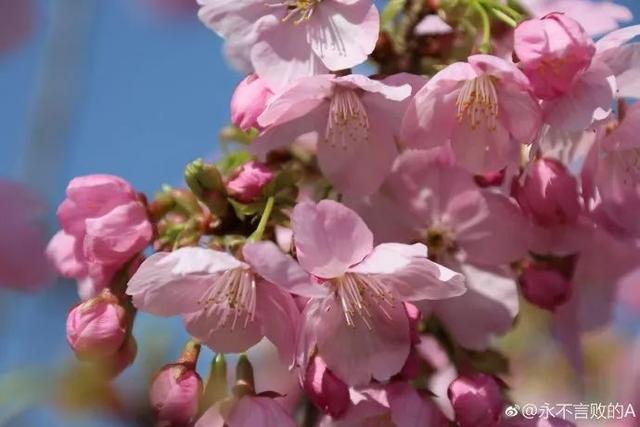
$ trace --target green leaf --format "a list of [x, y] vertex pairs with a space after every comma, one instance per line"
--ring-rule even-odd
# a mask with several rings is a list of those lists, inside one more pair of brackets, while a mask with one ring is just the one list
[[389, 0], [388, 4], [387, 4], [382, 13], [381, 18], [381, 28], [385, 30], [391, 30], [393, 21], [398, 14], [402, 11], [406, 4], [406, 0]]

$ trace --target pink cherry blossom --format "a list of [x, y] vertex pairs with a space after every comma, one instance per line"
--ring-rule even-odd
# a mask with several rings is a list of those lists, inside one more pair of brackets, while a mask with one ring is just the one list
[[113, 355], [121, 349], [127, 338], [126, 313], [124, 309], [118, 302], [117, 298], [106, 289], [100, 295], [82, 303], [72, 309], [67, 317], [66, 330], [68, 343], [78, 356], [84, 358], [105, 358]]
[[338, 77], [331, 75], [321, 75], [298, 80], [281, 93], [274, 97], [257, 121], [265, 130], [254, 142], [251, 147], [254, 153], [262, 158], [271, 150], [288, 146], [298, 137], [306, 135], [317, 143], [317, 155], [320, 168], [323, 173], [340, 192], [352, 194], [367, 194], [373, 192], [380, 185], [398, 153], [396, 145], [397, 127], [403, 108], [402, 101], [408, 98], [412, 88], [400, 74], [381, 81], [374, 81], [360, 75]]
[[225, 0], [197, 0], [201, 7], [199, 16], [203, 23], [226, 39], [225, 49], [229, 58], [234, 65], [246, 71], [254, 70], [274, 90], [279, 90], [297, 78], [325, 73], [329, 70], [347, 69], [364, 62], [375, 47], [379, 30], [379, 14], [372, 0], [253, 0], [231, 1]]
[[[305, 274], [295, 273], [282, 278], [285, 264], [269, 262], [261, 273], [266, 279], [285, 287], [292, 293], [310, 298], [305, 309], [298, 353], [298, 364], [304, 368], [315, 350], [334, 374], [348, 385], [365, 384], [372, 378], [383, 381], [399, 372], [407, 359], [411, 345], [409, 322], [402, 302], [455, 297], [465, 293], [464, 280], [461, 275], [428, 260], [425, 246], [421, 244], [409, 245], [390, 243], [373, 247], [373, 234], [356, 213], [337, 202], [324, 200], [317, 204], [309, 201], [297, 204], [292, 215], [292, 225], [297, 258]], [[271, 245], [272, 251], [277, 251], [276, 245]]]
[[129, 183], [118, 177], [110, 175], [90, 175], [74, 178], [67, 187], [67, 197], [58, 208], [58, 220], [62, 228], [52, 239], [47, 248], [47, 254], [61, 275], [81, 280], [88, 279], [93, 283], [88, 287], [98, 292], [107, 285], [114, 273], [143, 250], [149, 243], [153, 235], [152, 226], [147, 217], [146, 210]]
[[296, 424], [291, 415], [286, 412], [277, 399], [266, 396], [256, 396], [246, 395], [234, 402], [229, 411], [223, 411], [218, 404], [208, 409], [196, 423], [194, 427], [296, 427]]
[[458, 163], [474, 173], [481, 174], [498, 170], [517, 161], [521, 144], [531, 144], [538, 135], [542, 124], [542, 115], [537, 102], [532, 95], [529, 79], [512, 64], [500, 58], [488, 55], [473, 55], [468, 58], [468, 62], [455, 63], [436, 74], [415, 96], [408, 107], [402, 123], [401, 139], [403, 144], [418, 148], [428, 148], [450, 144]]
[[252, 161], [241, 166], [237, 172], [232, 177], [227, 184], [227, 191], [232, 197], [243, 203], [250, 203], [256, 200], [264, 188], [273, 178], [273, 173], [266, 165]]
[[34, 2], [31, 0], [13, 1], [9, 0], [0, 1], [0, 56], [17, 47], [27, 39], [29, 35], [33, 32], [36, 12]]
[[238, 84], [231, 99], [230, 105], [231, 115], [231, 122], [240, 129], [247, 131], [252, 128], [257, 127], [257, 118], [264, 110], [273, 93], [265, 84], [263, 80], [254, 74], [250, 74]]
[[[437, 301], [421, 301], [417, 304], [425, 315], [433, 312], [442, 320], [461, 345], [475, 349], [485, 349], [492, 335], [505, 333], [509, 330], [518, 311], [518, 293], [515, 281], [500, 267], [526, 256], [530, 238], [528, 224], [518, 207], [507, 197], [478, 188], [471, 174], [458, 166], [451, 164], [438, 153], [419, 150], [406, 150], [397, 160], [388, 178], [378, 192], [364, 199], [350, 198], [345, 201], [360, 213], [374, 232], [378, 242], [425, 242], [429, 248], [430, 257], [454, 270], [462, 271], [467, 278], [468, 291], [459, 298]], [[388, 221], [392, 216], [396, 221]]]
[[197, 415], [199, 400], [202, 393], [202, 381], [199, 376], [192, 367], [179, 363], [165, 366], [160, 371], [155, 377], [150, 389], [150, 399], [152, 406], [156, 412], [157, 418], [160, 424], [175, 425], [180, 426], [189, 424], [192, 419]]
[[565, 303], [570, 299], [573, 289], [572, 283], [559, 271], [534, 265], [525, 268], [521, 275], [520, 280], [523, 296], [531, 303], [539, 307], [552, 311], [557, 307]]
[[328, 369], [325, 362], [319, 356], [315, 356], [310, 362], [305, 372], [303, 380], [303, 387], [309, 398], [321, 409], [326, 413], [335, 418], [339, 418], [345, 413], [349, 406], [350, 402], [348, 387]]
[[543, 17], [554, 12], [560, 12], [579, 22], [591, 36], [599, 35], [616, 29], [620, 26], [620, 22], [629, 22], [633, 17], [631, 11], [625, 6], [607, 0], [603, 1], [585, 0], [522, 0], [522, 5], [536, 17]]
[[[569, 88], [552, 99], [546, 99], [542, 104], [545, 122], [553, 127], [572, 132], [584, 130], [596, 122], [607, 118], [612, 110], [614, 95], [639, 98], [640, 88], [637, 83], [638, 78], [640, 43], [627, 43], [640, 33], [640, 25], [615, 31], [607, 35], [596, 43], [596, 51], [589, 67], [577, 72]], [[574, 56], [583, 57], [584, 49], [574, 47], [563, 50], [556, 47], [552, 55], [556, 61], [575, 65], [579, 63], [574, 61]]]
[[0, 222], [0, 235], [4, 237], [0, 241], [0, 287], [6, 287], [19, 290], [37, 290], [48, 284], [52, 274], [52, 270], [45, 256], [45, 229], [39, 222], [40, 218], [44, 212], [44, 207], [38, 197], [27, 188], [21, 184], [0, 179], [0, 200], [3, 200], [3, 216]]
[[471, 375], [461, 376], [454, 380], [449, 387], [448, 394], [453, 406], [455, 412], [456, 420], [461, 427], [496, 427], [501, 416], [504, 403], [499, 386], [495, 379], [488, 375], [481, 373], [476, 373]]
[[327, 417], [321, 421], [320, 427], [418, 427], [422, 426], [437, 427], [446, 427], [449, 423], [427, 395], [422, 395], [407, 383], [395, 382], [387, 385], [371, 384], [370, 386], [359, 389], [351, 389], [350, 393], [352, 406], [342, 419], [332, 419]]
[[580, 74], [588, 68], [595, 53], [595, 44], [576, 21], [560, 13], [552, 13], [540, 19], [533, 19], [524, 21], [515, 29], [514, 38], [514, 51], [518, 58], [523, 71], [530, 80], [535, 94], [542, 99], [552, 99], [567, 92]]
[[132, 296], [133, 302], [138, 309], [159, 316], [182, 315], [189, 333], [217, 352], [232, 353], [245, 351], [266, 336], [277, 346], [283, 361], [288, 364], [292, 361], [295, 337], [299, 321], [299, 312], [291, 296], [279, 288], [256, 274], [264, 263], [288, 262], [284, 254], [277, 250], [269, 252], [266, 256], [254, 248], [257, 244], [247, 244], [243, 251], [245, 263], [224, 252], [197, 247], [185, 247], [170, 253], [159, 252], [146, 259], [128, 283], [127, 293]]

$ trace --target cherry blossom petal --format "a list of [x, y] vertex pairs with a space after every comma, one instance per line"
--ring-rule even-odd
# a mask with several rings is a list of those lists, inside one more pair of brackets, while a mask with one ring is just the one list
[[360, 261], [373, 250], [373, 235], [364, 222], [355, 212], [341, 204], [330, 200], [324, 200], [316, 205], [312, 202], [301, 202], [295, 208], [292, 215], [292, 225], [298, 259], [302, 267], [310, 273], [322, 278], [331, 278], [341, 276], [352, 265]]
[[228, 427], [296, 427], [296, 424], [292, 418], [276, 400], [268, 397], [250, 396], [247, 395], [239, 399], [231, 411], [226, 421]]

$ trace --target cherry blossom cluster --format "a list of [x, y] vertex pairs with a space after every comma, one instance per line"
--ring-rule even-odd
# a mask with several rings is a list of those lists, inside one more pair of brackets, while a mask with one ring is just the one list
[[[634, 289], [640, 269], [640, 104], [631, 103], [640, 96], [640, 26], [614, 29], [624, 17], [613, 5], [596, 20], [586, 1], [571, 1], [586, 11], [562, 13], [566, 2], [503, 2], [496, 0], [391, 1], [381, 14], [372, 0], [199, 0], [201, 21], [225, 40], [224, 53], [231, 64], [247, 74], [231, 98], [231, 124], [220, 136], [237, 147], [215, 164], [197, 160], [185, 167], [185, 187], [165, 187], [152, 199], [139, 194], [124, 179], [107, 174], [73, 178], [57, 214], [61, 229], [48, 244], [47, 253], [60, 275], [77, 280], [81, 303], [70, 311], [67, 321], [68, 342], [80, 360], [105, 366], [111, 379], [135, 360], [136, 342], [131, 332], [137, 311], [157, 316], [181, 316], [190, 339], [177, 361], [160, 368], [152, 383], [149, 398], [160, 426], [306, 426], [523, 426], [572, 425], [569, 421], [508, 417], [503, 409], [512, 402], [494, 339], [512, 330], [523, 299], [552, 316], [555, 335], [575, 370], [582, 370], [581, 335], [610, 322], [615, 301]], [[245, 352], [265, 338], [275, 346], [280, 360], [300, 380], [295, 405], [283, 405], [283, 396], [256, 384], [251, 361], [244, 354], [238, 359], [235, 377], [227, 375], [225, 355]], [[217, 353], [205, 382], [195, 368], [203, 345]], [[591, 33], [608, 32], [594, 43]]]

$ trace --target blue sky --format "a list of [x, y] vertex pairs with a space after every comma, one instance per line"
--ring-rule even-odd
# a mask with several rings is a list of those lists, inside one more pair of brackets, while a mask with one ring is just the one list
[[[75, 3], [68, 0], [39, 0], [37, 31], [23, 47], [0, 59], [0, 176], [22, 179], [35, 184], [53, 207], [62, 199], [66, 183], [74, 176], [91, 173], [110, 173], [122, 176], [150, 195], [163, 183], [180, 182], [184, 164], [195, 158], [208, 155], [216, 150], [218, 130], [228, 122], [228, 102], [234, 87], [241, 77], [226, 65], [221, 53], [221, 41], [192, 15], [175, 19], [152, 17], [133, 0], [81, 0], [88, 5], [86, 27], [74, 41], [80, 45], [76, 72], [68, 71], [60, 76], [73, 91], [64, 93], [54, 101], [64, 104], [64, 94], [75, 93], [69, 130], [50, 142], [62, 148], [59, 169], [49, 167], [55, 158], [42, 158], [26, 176], [22, 165], [37, 94], [49, 72], [43, 68], [47, 34], [51, 31], [51, 18], [61, 5]], [[71, 358], [64, 339], [64, 320], [66, 311], [76, 300], [74, 285], [59, 282], [55, 287], [37, 296], [0, 293], [0, 376], [7, 371], [36, 365], [55, 366]], [[53, 416], [50, 408], [42, 407], [17, 418], [11, 426], [106, 426], [119, 424], [97, 419], [64, 420]], [[180, 337], [180, 325], [175, 322], [152, 322], [143, 316], [139, 328]], [[640, 6], [636, 0], [618, 1], [631, 7], [640, 16]]]

